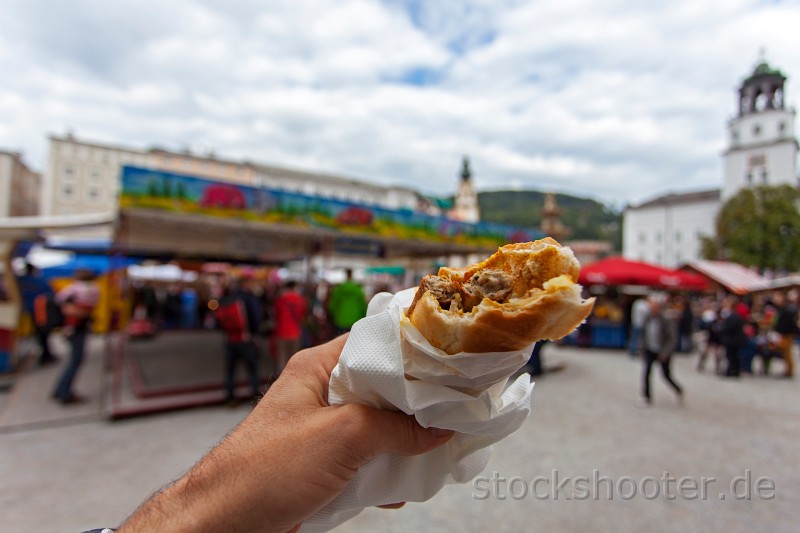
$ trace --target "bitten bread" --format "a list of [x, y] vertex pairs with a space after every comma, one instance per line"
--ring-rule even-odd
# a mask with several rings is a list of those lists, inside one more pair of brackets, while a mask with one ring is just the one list
[[580, 266], [572, 251], [550, 237], [538, 241], [506, 245], [486, 260], [463, 269], [441, 268], [437, 274], [424, 276], [406, 316], [432, 345], [451, 355], [461, 352], [494, 352], [520, 350], [538, 340], [559, 339], [567, 335], [588, 316], [594, 303], [594, 298], [585, 300], [581, 299], [581, 288], [577, 283]]

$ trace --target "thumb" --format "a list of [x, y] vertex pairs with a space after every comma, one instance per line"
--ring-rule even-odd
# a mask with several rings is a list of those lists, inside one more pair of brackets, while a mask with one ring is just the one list
[[388, 453], [407, 456], [422, 454], [446, 443], [452, 436], [454, 431], [436, 428], [423, 428], [414, 417], [400, 412], [395, 412], [378, 409], [356, 404], [350, 404], [359, 411], [356, 416], [361, 419], [362, 423], [358, 424], [355, 437], [361, 444], [367, 447], [367, 454], [373, 456], [383, 453]]

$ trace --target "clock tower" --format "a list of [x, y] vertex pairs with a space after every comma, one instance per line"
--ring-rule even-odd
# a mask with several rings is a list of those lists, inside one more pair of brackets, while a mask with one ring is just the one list
[[721, 193], [722, 203], [744, 188], [761, 185], [775, 186], [783, 184], [798, 185], [796, 164], [798, 151], [798, 143], [794, 136], [795, 109], [787, 107], [784, 87], [787, 77], [779, 70], [772, 67], [762, 59], [749, 77], [743, 81], [738, 91], [738, 114], [729, 121], [729, 145], [723, 155], [724, 163], [724, 181]]

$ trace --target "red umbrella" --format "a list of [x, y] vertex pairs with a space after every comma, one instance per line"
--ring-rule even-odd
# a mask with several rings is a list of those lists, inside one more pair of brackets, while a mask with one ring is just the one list
[[671, 270], [652, 264], [629, 260], [616, 256], [598, 261], [582, 268], [578, 281], [583, 285], [642, 285], [656, 288], [669, 289], [704, 290], [708, 284], [704, 277], [690, 273]]

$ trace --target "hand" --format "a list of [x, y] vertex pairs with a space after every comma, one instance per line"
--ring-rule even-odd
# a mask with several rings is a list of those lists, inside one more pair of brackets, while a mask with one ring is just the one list
[[249, 531], [282, 532], [295, 529], [306, 519], [340, 494], [360, 468], [381, 453], [415, 455], [427, 452], [445, 443], [453, 432], [433, 428], [423, 429], [411, 416], [355, 404], [329, 407], [327, 399], [329, 377], [338, 360], [347, 337], [343, 335], [329, 343], [299, 352], [291, 358], [284, 371], [250, 415], [214, 449], [183, 477], [144, 504], [121, 528], [121, 532], [144, 531]]

